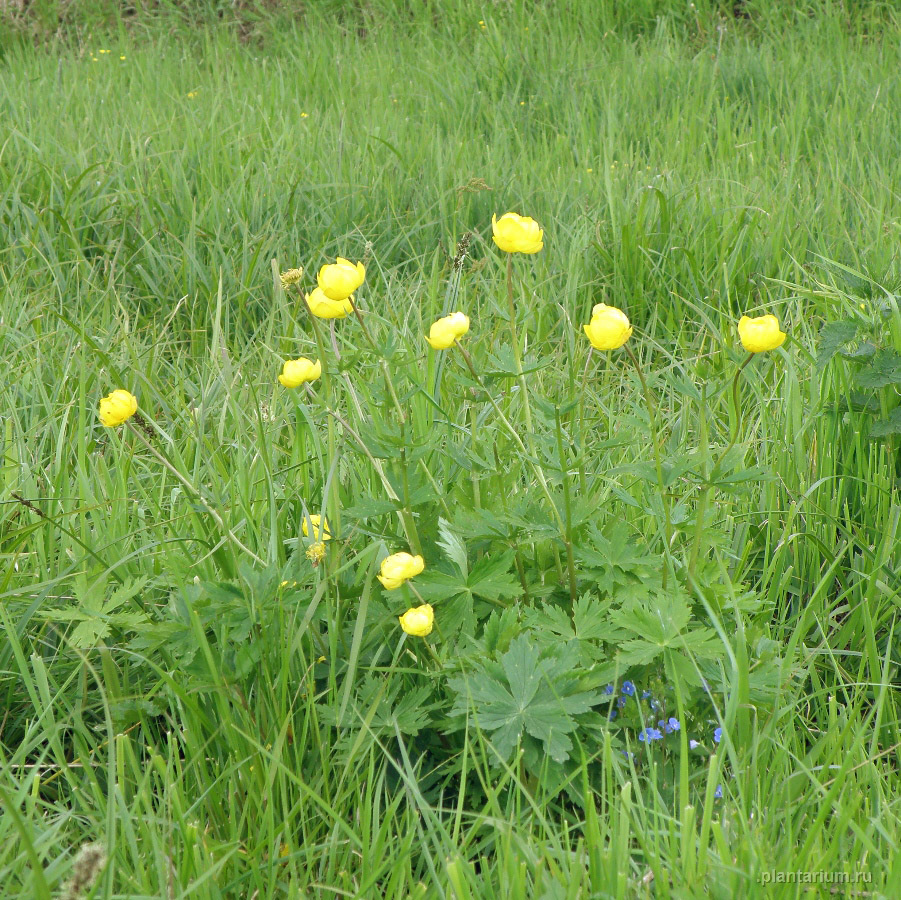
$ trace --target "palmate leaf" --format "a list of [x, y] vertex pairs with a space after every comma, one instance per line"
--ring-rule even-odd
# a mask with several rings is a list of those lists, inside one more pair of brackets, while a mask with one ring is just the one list
[[891, 349], [878, 350], [864, 370], [859, 373], [856, 380], [859, 386], [865, 388], [880, 388], [888, 386], [901, 384], [901, 354]]
[[874, 438], [883, 437], [893, 434], [901, 434], [901, 406], [894, 409], [888, 417], [877, 421], [870, 427], [870, 436]]
[[520, 635], [511, 641], [509, 648], [500, 658], [500, 667], [491, 664], [479, 665], [474, 673], [449, 679], [449, 686], [458, 694], [450, 715], [459, 717], [470, 712], [477, 726], [490, 733], [495, 748], [504, 759], [509, 759], [524, 732], [541, 742], [548, 755], [557, 762], [567, 761], [573, 743], [568, 735], [579, 726], [574, 716], [585, 713], [603, 700], [599, 693], [579, 689], [577, 680], [562, 672], [553, 659], [541, 659], [540, 652], [527, 635]]
[[690, 627], [692, 613], [686, 597], [678, 591], [671, 589], [665, 593], [661, 592], [652, 598], [630, 602], [610, 615], [614, 623], [636, 636], [621, 645], [618, 659], [623, 665], [640, 665], [649, 663], [669, 648], [697, 658], [716, 658], [725, 652], [712, 629], [700, 626]]
[[818, 371], [822, 371], [831, 359], [855, 340], [859, 329], [858, 323], [851, 320], [843, 320], [836, 322], [828, 323], [823, 326], [820, 332], [817, 353], [816, 367]]

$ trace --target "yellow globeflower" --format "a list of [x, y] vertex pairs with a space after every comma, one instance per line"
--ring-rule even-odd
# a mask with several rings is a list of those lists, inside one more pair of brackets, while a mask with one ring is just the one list
[[278, 377], [279, 383], [288, 388], [295, 388], [306, 382], [311, 382], [320, 378], [322, 370], [320, 361], [313, 362], [305, 358], [285, 361], [282, 372]]
[[529, 254], [536, 253], [543, 248], [543, 231], [531, 217], [523, 217], [513, 212], [508, 212], [497, 221], [496, 216], [492, 216], [493, 239], [497, 246], [502, 250], [509, 253], [524, 253]]
[[99, 417], [102, 424], [108, 427], [114, 427], [122, 424], [134, 415], [137, 410], [137, 398], [125, 389], [118, 389], [101, 399], [99, 405]]
[[317, 276], [318, 285], [328, 299], [335, 301], [342, 301], [349, 297], [363, 282], [365, 278], [365, 268], [361, 262], [355, 264], [346, 259], [338, 257], [336, 263], [322, 266]]
[[435, 349], [446, 349], [452, 346], [461, 337], [469, 331], [470, 319], [461, 312], [456, 312], [448, 316], [439, 319], [432, 324], [429, 335], [425, 339]]
[[421, 555], [414, 556], [405, 552], [400, 552], [392, 555], [383, 560], [378, 578], [386, 590], [393, 590], [398, 588], [408, 580], [421, 573], [424, 569], [424, 561]]
[[313, 315], [323, 319], [332, 319], [343, 318], [353, 312], [352, 295], [340, 300], [332, 300], [325, 294], [321, 288], [316, 288], [306, 297], [306, 301]]
[[628, 318], [620, 309], [602, 303], [594, 306], [590, 323], [583, 327], [593, 347], [599, 350], [611, 350], [616, 349], [624, 345], [631, 335], [633, 330]]
[[280, 274], [280, 279], [283, 289], [298, 283], [302, 278], [304, 271], [302, 267], [290, 269]]
[[400, 624], [404, 632], [410, 635], [418, 637], [425, 637], [433, 631], [434, 617], [434, 612], [431, 604], [425, 604], [418, 607], [409, 609], [404, 615], [399, 617]]
[[785, 341], [787, 334], [781, 331], [778, 319], [773, 315], [766, 315], [756, 318], [742, 317], [737, 325], [741, 341], [745, 349], [750, 353], [756, 353], [768, 351], [778, 347]]
[[313, 514], [308, 516], [304, 516], [302, 520], [302, 533], [305, 538], [309, 536], [308, 520], [312, 525], [313, 533], [313, 537], [315, 541], [327, 541], [331, 539], [329, 524], [327, 519], [322, 527], [320, 527], [321, 519], [320, 515]]

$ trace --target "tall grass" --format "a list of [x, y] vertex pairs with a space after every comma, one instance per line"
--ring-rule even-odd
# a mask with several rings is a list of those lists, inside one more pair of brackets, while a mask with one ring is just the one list
[[[901, 595], [897, 442], [869, 439], [870, 412], [851, 402], [853, 363], [814, 364], [820, 325], [850, 316], [874, 323], [901, 349], [898, 16], [893, 4], [733, 4], [456, 3], [310, 3], [305, 15], [244, 13], [241, 27], [206, 28], [217, 6], [161, 7], [128, 21], [110, 7], [34, 4], [6, 33], [0, 76], [0, 339], [3, 355], [0, 539], [0, 896], [57, 897], [81, 843], [101, 841], [109, 858], [93, 897], [467, 897], [802, 896], [803, 885], [765, 887], [764, 871], [865, 872], [873, 896], [889, 896], [899, 881], [897, 606]], [[437, 554], [439, 515], [463, 532], [479, 510], [540, 504], [532, 468], [516, 452], [455, 357], [427, 357], [421, 336], [435, 316], [464, 307], [474, 321], [470, 345], [511, 418], [523, 413], [509, 366], [503, 274], [490, 238], [490, 215], [510, 208], [535, 216], [545, 227], [546, 250], [517, 269], [517, 306], [537, 424], [537, 457], [558, 495], [573, 472], [583, 517], [603, 528], [618, 520], [661, 552], [653, 506], [637, 501], [635, 464], [653, 460], [640, 384], [617, 357], [598, 361], [577, 329], [600, 300], [626, 310], [641, 337], [636, 349], [658, 399], [666, 456], [709, 464], [700, 447], [727, 444], [736, 421], [728, 387], [738, 361], [734, 323], [741, 313], [776, 312], [791, 334], [785, 351], [756, 360], [741, 381], [740, 443], [765, 472], [747, 491], [717, 492], [706, 516], [705, 560], [719, 587], [698, 598], [725, 645], [745, 650], [722, 664], [725, 735], [682, 797], [666, 764], [639, 770], [609, 737], [583, 748], [571, 781], [583, 804], [498, 761], [488, 738], [468, 730], [451, 769], [429, 770], [427, 740], [382, 717], [379, 694], [365, 692], [367, 673], [426, 679], [411, 658], [371, 659], [359, 635], [388, 607], [368, 589], [376, 552], [405, 540], [401, 521], [384, 508], [385, 480], [404, 493], [394, 449], [409, 447], [412, 501], [424, 542]], [[316, 355], [315, 337], [293, 298], [277, 287], [272, 270], [340, 256], [367, 259], [366, 320], [403, 386], [410, 430], [397, 434], [380, 367], [350, 322], [336, 333], [344, 424], [336, 463], [311, 405], [295, 401], [274, 383], [283, 358]], [[296, 591], [302, 516], [318, 512], [335, 489], [347, 544], [335, 582], [311, 576]], [[136, 436], [97, 425], [96, 400], [119, 385], [134, 391], [172, 474]], [[240, 585], [251, 626], [228, 647], [205, 616]], [[516, 545], [529, 571], [553, 571], [553, 553], [539, 535]], [[699, 494], [686, 486], [675, 541], [689, 546]], [[205, 513], [206, 503], [268, 568], [253, 566]], [[464, 233], [475, 235], [461, 275], [451, 263]], [[351, 434], [384, 451], [381, 474]], [[559, 444], [551, 404], [565, 411]]]

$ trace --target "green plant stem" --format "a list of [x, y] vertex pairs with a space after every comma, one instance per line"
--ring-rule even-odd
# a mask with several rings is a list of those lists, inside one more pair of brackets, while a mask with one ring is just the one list
[[[404, 437], [408, 418], [400, 402], [395, 389], [387, 362], [382, 356], [379, 348], [373, 338], [357, 305], [353, 304], [354, 313], [361, 326], [364, 335], [373, 352], [377, 355], [384, 377], [387, 389], [398, 414], [402, 431]], [[403, 493], [403, 515], [409, 543], [414, 553], [422, 555], [422, 547], [410, 505], [408, 465], [405, 446], [400, 448], [400, 463]]]
[[[735, 415], [734, 423], [730, 441], [725, 450], [710, 472], [709, 476], [705, 476], [704, 483], [698, 502], [696, 514], [695, 530], [688, 568], [688, 573], [690, 577], [694, 576], [702, 542], [704, 523], [712, 482], [720, 475], [719, 468], [726, 459], [737, 441], [742, 418], [738, 395], [739, 391], [739, 381], [741, 373], [754, 357], [752, 352], [737, 370], [733, 379], [732, 392], [732, 398]], [[703, 426], [702, 441], [707, 446], [706, 420], [703, 410], [701, 414]]]
[[266, 565], [265, 561], [247, 547], [233, 534], [219, 514], [203, 497], [200, 491], [145, 437], [140, 428], [129, 422], [132, 430], [157, 459], [161, 462], [168, 471], [200, 501], [213, 518], [216, 523], [228, 539], [232, 541], [240, 550], [248, 555], [256, 562], [262, 566]]
[[[654, 455], [656, 475], [664, 516], [665, 558], [669, 556], [672, 537], [672, 530], [669, 503], [666, 494], [663, 476], [660, 443], [660, 434], [657, 421], [656, 406], [639, 361], [627, 344], [623, 347], [632, 362], [638, 375], [644, 394], [652, 435], [652, 446]], [[668, 573], [666, 565], [664, 565], [662, 583], [663, 588], [666, 589]]]
[[572, 544], [572, 509], [570, 488], [562, 435], [562, 428], [558, 409], [555, 416], [556, 433], [564, 501], [565, 523], [565, 546], [567, 554], [567, 563], [571, 603], [575, 604], [578, 595], [576, 574]]
[[522, 365], [521, 353], [516, 324], [516, 310], [514, 301], [513, 280], [513, 254], [508, 253], [506, 267], [506, 287], [512, 343], [518, 381], [522, 398], [524, 416], [525, 420], [526, 434], [530, 450], [534, 456], [534, 439], [531, 412]]
[[[326, 347], [317, 318], [307, 304], [317, 345], [322, 371], [322, 378], [325, 394], [326, 407], [331, 409], [333, 405], [334, 394], [333, 385]], [[335, 536], [339, 536], [341, 532], [340, 497], [337, 468], [334, 476], [329, 487], [328, 508], [328, 517]], [[331, 471], [332, 465], [336, 457], [337, 445], [334, 421], [330, 416], [327, 422], [327, 454], [328, 458], [327, 471]]]
[[457, 341], [456, 345], [464, 359], [471, 374], [487, 397], [505, 427], [519, 448], [524, 457], [529, 463], [541, 486], [543, 492], [549, 504], [553, 516], [561, 532], [561, 536], [565, 538], [566, 531], [564, 523], [550, 493], [546, 480], [542, 471], [528, 451], [515, 428], [507, 418], [491, 394], [485, 386], [477, 372], [470, 356], [461, 343]]

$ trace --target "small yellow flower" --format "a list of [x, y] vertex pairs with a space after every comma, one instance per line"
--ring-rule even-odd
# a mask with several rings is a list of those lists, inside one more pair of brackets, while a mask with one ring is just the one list
[[499, 220], [492, 216], [493, 239], [497, 246], [504, 252], [533, 254], [539, 252], [543, 247], [543, 231], [531, 217], [523, 217], [513, 212], [507, 212]]
[[330, 528], [327, 519], [321, 529], [320, 526], [321, 518], [317, 513], [302, 517], [302, 533], [304, 537], [308, 537], [308, 521], [312, 524], [313, 532], [313, 537], [315, 541], [327, 541], [331, 539]]
[[432, 324], [429, 335], [425, 338], [433, 349], [446, 349], [452, 346], [461, 337], [469, 331], [470, 319], [461, 312], [456, 312], [448, 316], [439, 319]]
[[190, 99], [196, 97], [198, 93], [198, 91], [189, 91], [186, 96]]
[[126, 60], [126, 56], [124, 55], [120, 55], [120, 60], [122, 61]]
[[309, 114], [305, 112], [301, 112], [300, 115], [301, 118], [305, 118], [309, 117]]
[[290, 581], [285, 580], [280, 583], [280, 588], [286, 588], [290, 589], [291, 588], [296, 587], [297, 583], [296, 581]]
[[392, 555], [383, 560], [378, 578], [386, 590], [393, 590], [398, 588], [408, 580], [421, 573], [424, 569], [424, 561], [421, 555], [413, 556], [406, 552], [400, 552]]
[[318, 274], [317, 281], [319, 287], [328, 299], [335, 301], [342, 301], [351, 296], [356, 289], [362, 284], [365, 278], [365, 268], [361, 262], [353, 263], [346, 259], [338, 257], [336, 263], [323, 265]]
[[430, 634], [433, 629], [434, 619], [434, 612], [431, 604], [425, 604], [418, 607], [409, 609], [404, 615], [399, 617], [400, 624], [404, 632], [410, 635], [418, 637], [425, 637]]
[[594, 306], [590, 323], [583, 327], [593, 347], [599, 350], [611, 350], [616, 349], [624, 345], [631, 335], [633, 330], [628, 318], [620, 309], [602, 303]]
[[768, 351], [779, 347], [784, 341], [787, 335], [781, 331], [778, 319], [773, 315], [766, 315], [756, 318], [742, 316], [738, 324], [739, 335], [744, 348], [750, 353], [756, 353]]
[[279, 383], [288, 388], [295, 388], [307, 382], [313, 382], [321, 377], [322, 368], [319, 359], [315, 363], [305, 358], [285, 361], [282, 372], [278, 377]]
[[319, 564], [326, 554], [326, 544], [322, 541], [317, 541], [308, 548], [306, 552], [306, 557], [312, 562], [314, 566]]
[[102, 424], [108, 427], [114, 427], [122, 424], [134, 415], [137, 410], [137, 398], [125, 389], [117, 389], [99, 401], [99, 417]]
[[103, 49], [99, 50], [100, 55], [101, 54], [107, 54], [111, 52], [107, 49]]
[[283, 288], [288, 288], [288, 287], [298, 283], [302, 278], [305, 269], [301, 268], [292, 268], [280, 274], [280, 280]]
[[353, 311], [353, 295], [340, 300], [333, 300], [328, 297], [321, 288], [317, 287], [314, 291], [306, 296], [306, 301], [312, 314], [318, 318], [329, 319], [344, 318]]

